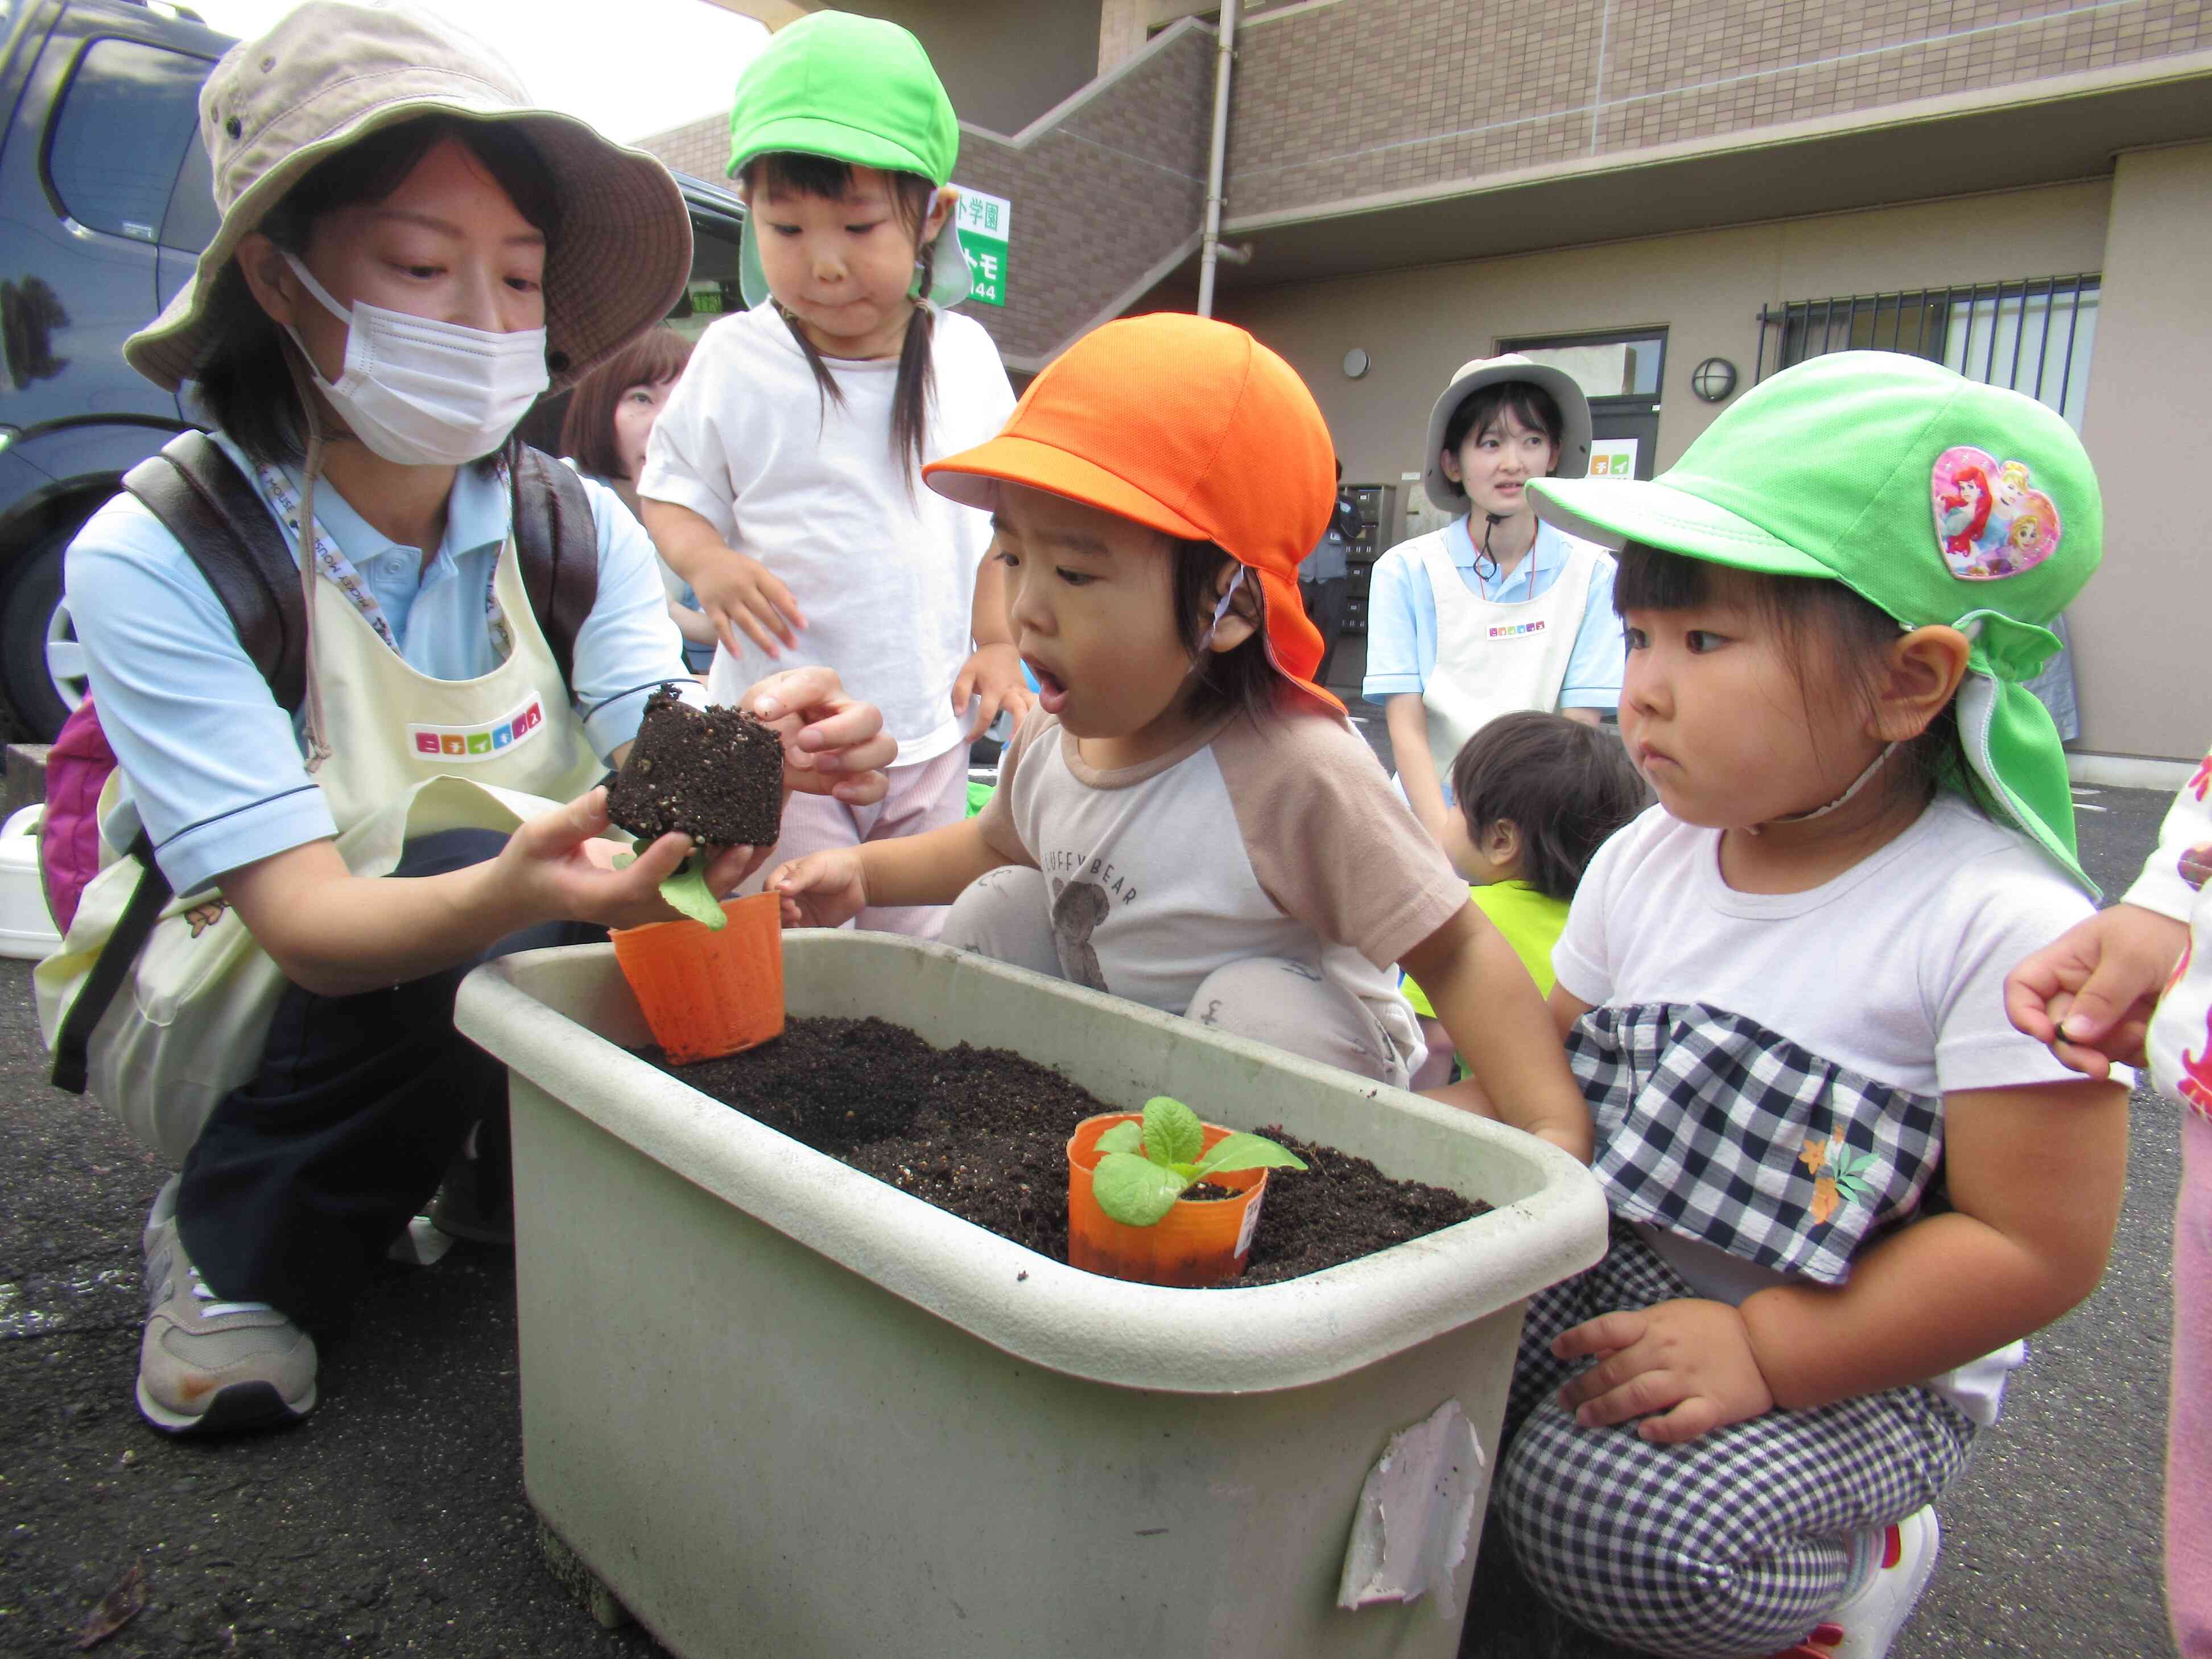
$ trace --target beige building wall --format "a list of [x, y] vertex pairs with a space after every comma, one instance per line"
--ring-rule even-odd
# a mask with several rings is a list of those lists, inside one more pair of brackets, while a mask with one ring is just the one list
[[952, 6], [938, 0], [864, 0], [845, 8], [900, 23], [921, 39], [963, 122], [998, 133], [1013, 134], [1090, 82], [1099, 71], [1101, 0], [963, 0]]
[[[2115, 179], [1225, 295], [1219, 312], [1282, 352], [1309, 381], [1335, 436], [1348, 479], [1397, 484], [1401, 535], [1432, 402], [1458, 364], [1517, 336], [1668, 330], [1656, 465], [1667, 467], [1719, 411], [1689, 392], [1692, 368], [1709, 355], [1729, 358], [1750, 384], [1762, 305], [1978, 281], [2101, 272], [2104, 281], [2083, 435], [2102, 483], [2106, 517], [2106, 562], [2070, 614], [2085, 752], [2180, 760], [2198, 757], [2212, 734], [2212, 651], [2203, 643], [2212, 591], [2212, 514], [2176, 512], [2177, 477], [2193, 478], [2212, 434], [2212, 325], [2207, 325], [2207, 271], [2212, 271], [2212, 143], [2122, 155]], [[1351, 380], [1340, 365], [1353, 347], [1370, 354], [1368, 374]]]
[[2198, 505], [2212, 426], [2212, 143], [2122, 155], [2118, 160], [2103, 264], [2105, 287], [2082, 434], [2098, 469], [2106, 510], [2106, 563], [2072, 612], [2085, 750], [2192, 759], [2212, 740], [2212, 647], [2207, 647], [2207, 614], [2212, 614], [2212, 514]]
[[[1721, 356], [1738, 366], [1741, 388], [1752, 383], [1761, 306], [1906, 288], [2098, 271], [2104, 259], [2110, 185], [2103, 180], [1459, 264], [1224, 295], [1217, 310], [1282, 352], [1308, 380], [1336, 437], [1348, 478], [1392, 483], [1420, 469], [1428, 410], [1456, 366], [1515, 337], [1668, 329], [1657, 464], [1668, 466], [1720, 410], [1690, 392], [1691, 370], [1705, 356]], [[1368, 352], [1371, 365], [1363, 379], [1348, 380], [1340, 364], [1354, 347]], [[2099, 328], [2112, 326], [2108, 302]]]

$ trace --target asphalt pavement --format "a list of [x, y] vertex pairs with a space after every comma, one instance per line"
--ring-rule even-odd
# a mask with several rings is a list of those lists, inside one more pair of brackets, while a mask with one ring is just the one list
[[[501, 1254], [463, 1246], [433, 1269], [393, 1269], [374, 1285], [349, 1328], [326, 1338], [322, 1408], [289, 1432], [228, 1442], [173, 1443], [143, 1425], [131, 1401], [140, 1316], [138, 1226], [164, 1172], [96, 1107], [46, 1087], [25, 963], [0, 963], [0, 1654], [67, 1654], [104, 1598], [137, 1567], [145, 1605], [95, 1650], [105, 1656], [396, 1654], [576, 1656], [652, 1655], [659, 1650], [636, 1629], [605, 1632], [571, 1601], [543, 1565], [520, 1478], [512, 1266]], [[1893, 1659], [2036, 1655], [2144, 1659], [2169, 1653], [2160, 1586], [2160, 1481], [2168, 1352], [2170, 1224], [2177, 1173], [2177, 1109], [2138, 1092], [2126, 1212], [2106, 1285], [2092, 1300], [2035, 1340], [2031, 1365], [2011, 1383], [2004, 1414], [1942, 1506], [1946, 1544], [1938, 1575]], [[2166, 798], [2142, 791], [2082, 793], [2085, 864], [2110, 892], [2121, 890], [2152, 842]], [[1504, 1614], [1478, 1588], [1464, 1653], [1593, 1659], [1613, 1650]]]

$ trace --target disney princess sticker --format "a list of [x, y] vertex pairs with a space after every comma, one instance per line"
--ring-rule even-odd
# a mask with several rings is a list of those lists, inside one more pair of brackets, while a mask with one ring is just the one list
[[1972, 580], [1996, 580], [2024, 573], [2047, 560], [2057, 549], [2063, 532], [2057, 508], [2046, 494], [2034, 488], [2031, 467], [2018, 459], [2000, 459], [1973, 446], [1954, 446], [1939, 456], [1932, 470], [1931, 491], [1936, 534], [1948, 568], [1955, 578]]

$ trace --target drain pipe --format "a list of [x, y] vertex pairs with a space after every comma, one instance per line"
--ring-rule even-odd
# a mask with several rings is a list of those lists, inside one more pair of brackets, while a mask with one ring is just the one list
[[1219, 18], [1214, 104], [1196, 309], [1198, 316], [1212, 316], [1217, 264], [1222, 252], [1220, 236], [1231, 78], [1239, 0], [1222, 0]]

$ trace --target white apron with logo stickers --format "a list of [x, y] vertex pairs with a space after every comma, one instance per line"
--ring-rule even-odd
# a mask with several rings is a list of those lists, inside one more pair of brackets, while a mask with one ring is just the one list
[[[315, 587], [314, 642], [331, 755], [317, 773], [338, 831], [336, 847], [354, 875], [389, 875], [408, 840], [447, 830], [474, 827], [509, 833], [523, 821], [589, 789], [604, 770], [586, 744], [559, 669], [535, 622], [511, 538], [500, 554], [493, 588], [514, 641], [506, 662], [477, 679], [444, 682], [419, 673], [384, 642], [332, 581]], [[89, 1042], [88, 1088], [141, 1139], [179, 1165], [216, 1103], [256, 1073], [285, 977], [228, 908], [197, 933], [185, 913], [213, 897], [206, 890], [170, 902]], [[40, 1022], [49, 1046], [135, 889], [140, 866], [103, 843], [103, 868], [87, 886], [64, 944], [34, 971]], [[100, 805], [104, 823], [120, 773], [111, 776]]]
[[1534, 599], [1506, 604], [1487, 599], [1469, 590], [1447, 550], [1443, 531], [1405, 544], [1429, 580], [1437, 616], [1437, 660], [1422, 691], [1431, 757], [1439, 781], [1448, 781], [1454, 760], [1467, 740], [1492, 720], [1516, 710], [1556, 710], [1601, 553], [1593, 544], [1565, 536], [1566, 563], [1549, 588]]

